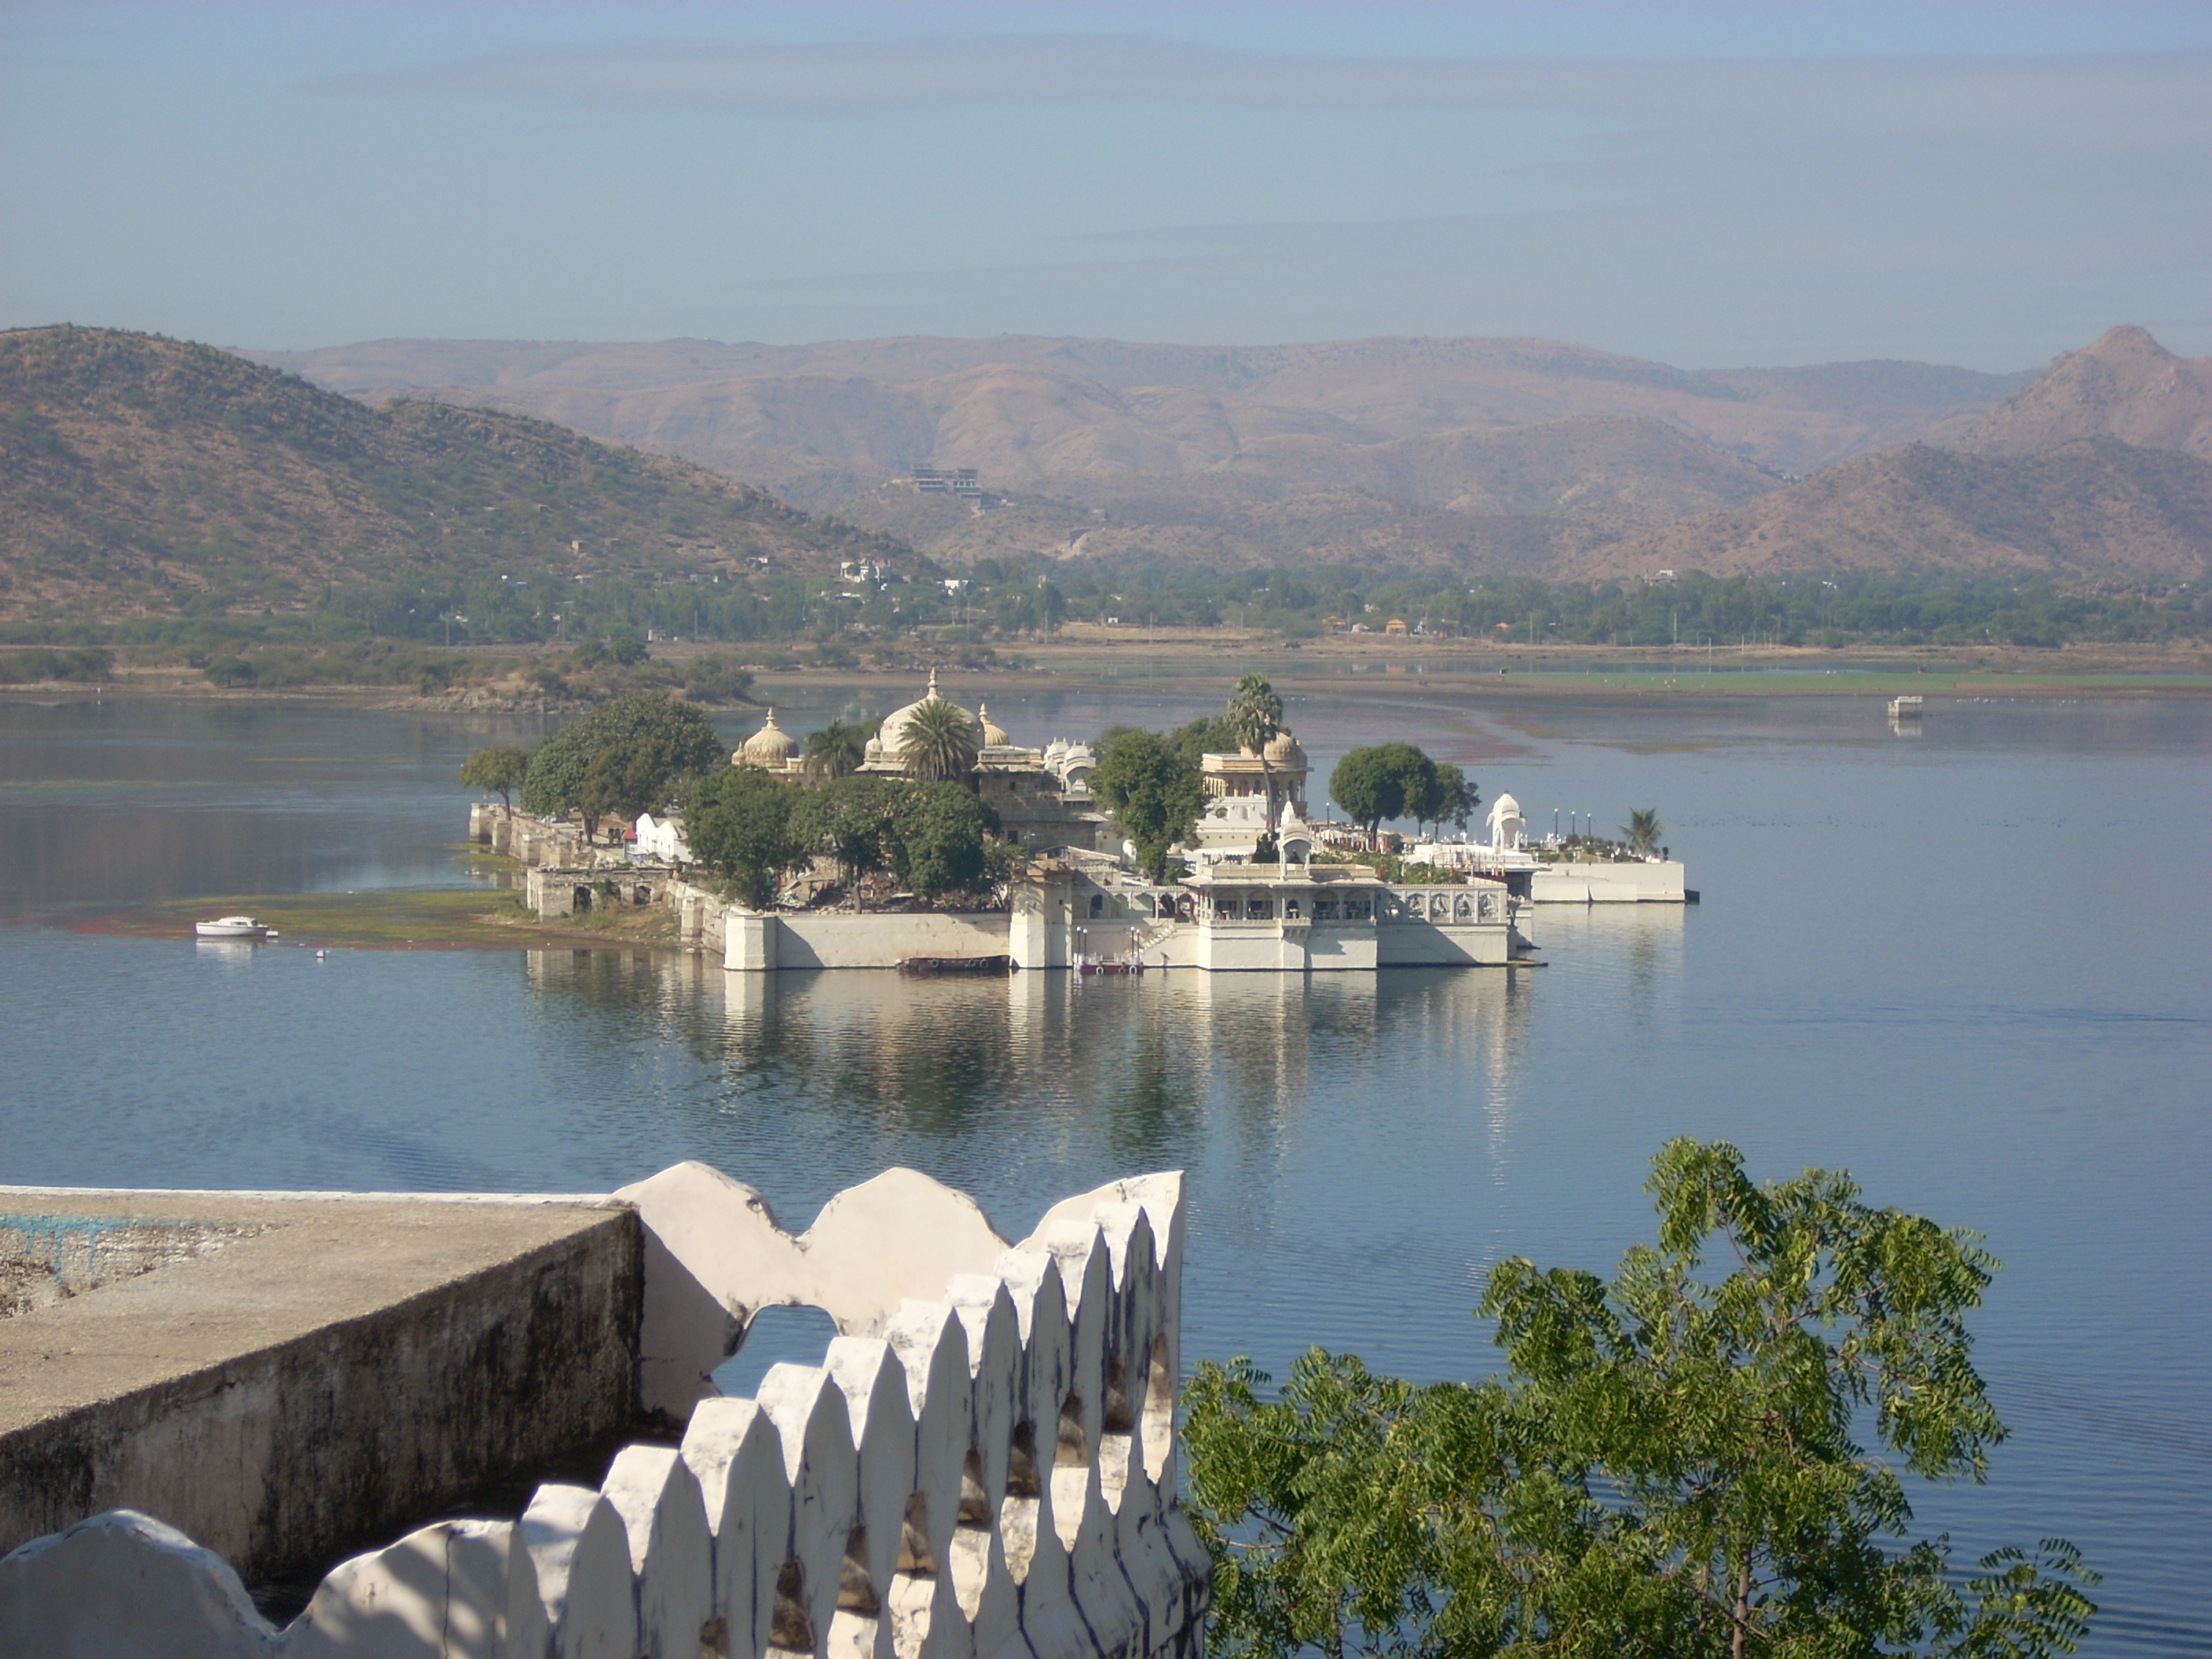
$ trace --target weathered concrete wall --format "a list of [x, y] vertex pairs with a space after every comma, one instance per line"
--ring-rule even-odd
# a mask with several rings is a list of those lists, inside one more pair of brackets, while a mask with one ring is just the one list
[[680, 1445], [626, 1448], [599, 1487], [543, 1485], [519, 1519], [439, 1522], [331, 1570], [297, 1620], [280, 1632], [257, 1614], [228, 1564], [158, 1522], [124, 1510], [100, 1515], [0, 1558], [0, 1652], [58, 1659], [1201, 1659], [1210, 1577], [1206, 1554], [1176, 1502], [1179, 1300], [1184, 1212], [1180, 1176], [1158, 1174], [1116, 1182], [1057, 1204], [1023, 1243], [1006, 1249], [971, 1201], [911, 1171], [893, 1171], [833, 1200], [802, 1240], [783, 1234], [757, 1194], [699, 1165], [684, 1165], [626, 1190], [653, 1247], [645, 1270], [659, 1315], [715, 1341], [766, 1299], [821, 1297], [844, 1327], [817, 1366], [776, 1365], [754, 1400], [704, 1399]]
[[1561, 862], [1541, 865], [1531, 873], [1530, 898], [1535, 903], [1685, 902], [1684, 864], [1670, 860], [1665, 861], [1595, 862]]
[[256, 1575], [319, 1559], [583, 1443], [618, 1431], [635, 1416], [636, 1340], [642, 1301], [642, 1238], [634, 1212], [604, 1203], [469, 1203], [192, 1194], [76, 1194], [4, 1189], [0, 1203], [95, 1214], [143, 1213], [262, 1229], [218, 1250], [0, 1323], [0, 1549], [69, 1524], [94, 1511], [124, 1506], [157, 1516]]
[[1009, 917], [1004, 913], [951, 914], [936, 913], [806, 913], [767, 916], [738, 912], [726, 933], [725, 966], [735, 970], [762, 971], [775, 969], [892, 968], [903, 958], [916, 957], [983, 957], [1009, 954]]

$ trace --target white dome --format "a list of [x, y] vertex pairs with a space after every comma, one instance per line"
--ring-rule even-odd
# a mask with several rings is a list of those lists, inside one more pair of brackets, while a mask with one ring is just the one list
[[1263, 753], [1267, 762], [1295, 767], [1304, 767], [1307, 763], [1307, 757], [1292, 733], [1287, 728], [1279, 732], [1265, 746]]
[[760, 730], [746, 738], [733, 757], [733, 763], [768, 767], [785, 766], [798, 752], [799, 744], [777, 726], [773, 708], [767, 712], [765, 723]]
[[[939, 693], [936, 672], [933, 669], [925, 696], [886, 715], [871, 748], [880, 761], [895, 763], [903, 763], [906, 731], [916, 711], [930, 702], [950, 702]], [[983, 739], [982, 730], [975, 717], [963, 709], [960, 711], [968, 722], [980, 747]]]
[[1012, 741], [1006, 732], [989, 719], [987, 704], [979, 702], [976, 718], [981, 733], [981, 743], [983, 747], [1008, 747]]

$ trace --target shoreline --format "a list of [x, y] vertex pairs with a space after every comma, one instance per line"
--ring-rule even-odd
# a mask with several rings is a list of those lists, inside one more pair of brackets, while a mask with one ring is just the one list
[[[17, 923], [106, 936], [167, 939], [221, 949], [322, 949], [396, 951], [621, 948], [681, 951], [672, 927], [540, 923], [515, 902], [519, 890], [417, 887], [338, 893], [213, 896], [119, 908], [72, 919], [23, 917]], [[279, 930], [275, 940], [201, 940], [192, 932], [193, 922], [225, 913], [253, 915]], [[658, 923], [659, 916], [634, 918]]]
[[[1050, 641], [1014, 647], [1015, 666], [966, 666], [923, 653], [890, 666], [757, 670], [750, 701], [700, 705], [744, 714], [776, 700], [775, 694], [807, 686], [900, 685], [934, 666], [951, 681], [1017, 690], [1066, 690], [1076, 686], [1210, 690], [1255, 668], [1279, 684], [1346, 695], [1407, 687], [1504, 698], [1613, 697], [1881, 696], [1913, 691], [1936, 700], [1986, 697], [2212, 698], [2212, 647], [2072, 646], [2050, 650], [2012, 647], [1770, 647], [1743, 649], [1498, 645], [1486, 641], [1338, 635], [1297, 642], [1240, 629], [1191, 630], [1148, 640], [1083, 623]], [[591, 707], [589, 702], [496, 696], [479, 685], [428, 695], [396, 687], [338, 684], [233, 690], [213, 687], [188, 668], [124, 669], [103, 686], [59, 681], [0, 687], [0, 702], [199, 701], [225, 703], [324, 703], [425, 714], [567, 715]], [[659, 647], [654, 657], [675, 661], [728, 646]], [[457, 659], [499, 653], [502, 647], [453, 647]]]

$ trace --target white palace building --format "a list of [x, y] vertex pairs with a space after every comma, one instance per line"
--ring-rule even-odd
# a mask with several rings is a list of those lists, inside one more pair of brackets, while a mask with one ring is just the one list
[[[1316, 842], [1305, 817], [1309, 758], [1293, 734], [1285, 730], [1261, 750], [1206, 754], [1202, 767], [1206, 806], [1187, 853], [1193, 873], [1169, 884], [1146, 881], [1091, 787], [1091, 751], [1060, 739], [1040, 750], [1017, 744], [981, 708], [966, 715], [977, 738], [976, 787], [1031, 858], [1003, 911], [976, 913], [738, 912], [727, 918], [726, 964], [733, 969], [892, 965], [921, 958], [941, 963], [1005, 956], [1016, 969], [1305, 972], [1375, 970], [1391, 966], [1509, 966], [1534, 963], [1534, 950], [1516, 925], [1522, 904], [1501, 878], [1474, 873], [1451, 884], [1388, 884], [1371, 866], [1314, 862]], [[863, 770], [890, 775], [902, 770], [902, 733], [918, 709], [940, 696], [933, 674], [925, 696], [889, 715], [866, 750]], [[779, 770], [796, 766], [796, 747], [771, 719], [732, 758]], [[1273, 834], [1280, 861], [1251, 862], [1263, 836]]]

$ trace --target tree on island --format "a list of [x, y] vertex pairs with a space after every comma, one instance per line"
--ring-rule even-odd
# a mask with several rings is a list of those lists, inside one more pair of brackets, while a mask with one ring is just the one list
[[[1249, 1360], [1201, 1364], [1186, 1395], [1186, 1493], [1215, 1568], [1209, 1650], [1224, 1659], [1290, 1659], [1301, 1652], [1436, 1659], [1514, 1654], [1571, 1659], [1922, 1655], [2001, 1659], [2072, 1653], [2095, 1608], [2084, 1590], [2099, 1581], [2063, 1540], [1984, 1556], [1977, 1576], [1952, 1574], [1948, 1538], [1914, 1539], [1904, 1475], [1979, 1481], [2004, 1430], [1972, 1365], [1966, 1321], [1999, 1265], [1971, 1233], [1864, 1203], [1846, 1174], [1809, 1170], [1794, 1180], [1754, 1185], [1732, 1146], [1673, 1140], [1653, 1162], [1658, 1242], [1631, 1248], [1613, 1279], [1509, 1259], [1492, 1271], [1478, 1314], [1494, 1322], [1505, 1368], [1486, 1381], [1419, 1385], [1370, 1373], [1355, 1357], [1309, 1351], [1275, 1398]], [[1863, 1423], [1881, 1442], [1871, 1451], [1852, 1437]]]
[[1620, 834], [1633, 850], [1640, 854], [1648, 854], [1656, 848], [1665, 830], [1656, 808], [1631, 809], [1628, 823], [1621, 828]]
[[835, 779], [857, 772], [865, 759], [866, 745], [879, 722], [864, 723], [833, 719], [823, 727], [806, 735], [803, 749], [807, 769], [817, 777]]
[[1419, 823], [1429, 823], [1431, 834], [1440, 834], [1446, 821], [1463, 830], [1480, 804], [1480, 794], [1459, 766], [1448, 763], [1432, 762], [1423, 753], [1424, 767], [1415, 769], [1407, 777], [1404, 811]]
[[513, 816], [513, 793], [521, 787], [526, 775], [531, 757], [528, 751], [513, 745], [491, 745], [474, 752], [460, 769], [459, 781], [463, 785], [500, 796], [506, 816]]
[[[1170, 734], [1170, 741], [1188, 762], [1195, 775], [1201, 772], [1204, 754], [1235, 752], [1241, 745], [1225, 715], [1218, 717], [1202, 718], [1177, 728]], [[1103, 734], [1097, 750], [1103, 755], [1108, 739]], [[1112, 730], [1125, 730], [1132, 728], [1109, 728]]]
[[637, 693], [612, 699], [551, 734], [533, 750], [520, 790], [523, 810], [539, 817], [561, 817], [582, 805], [586, 772], [607, 749], [623, 752], [604, 764], [594, 798], [611, 808], [616, 793], [626, 799], [646, 796], [645, 811], [662, 804], [684, 775], [713, 771], [727, 762], [723, 742], [707, 717], [696, 708], [659, 693]]
[[1262, 757], [1267, 744], [1282, 731], [1283, 703], [1265, 677], [1255, 672], [1243, 675], [1236, 684], [1223, 721], [1240, 747]]
[[968, 714], [949, 700], [933, 695], [916, 706], [908, 717], [899, 748], [905, 775], [921, 782], [937, 783], [966, 781], [972, 776], [978, 756], [978, 731]]
[[860, 908], [861, 880], [887, 863], [902, 787], [895, 781], [867, 774], [854, 774], [805, 792], [793, 814], [792, 826], [795, 837], [808, 854], [829, 857], [836, 865], [857, 909]]
[[807, 851], [793, 828], [801, 792], [757, 767], [735, 764], [707, 775], [690, 794], [682, 814], [684, 839], [696, 860], [733, 884], [744, 902], [757, 911], [773, 904], [785, 872], [806, 861]]
[[1158, 884], [1166, 882], [1172, 848], [1194, 833], [1204, 807], [1200, 768], [1175, 741], [1151, 730], [1124, 729], [1106, 744], [1091, 777], [1092, 789], [1113, 809], [1117, 824], [1133, 846], [1148, 878]]
[[1336, 804], [1372, 836], [1382, 822], [1407, 815], [1412, 799], [1431, 800], [1437, 787], [1435, 763], [1417, 746], [1400, 741], [1353, 749], [1340, 760], [1331, 774], [1330, 793]]
[[900, 885], [922, 897], [934, 899], [949, 891], [972, 890], [981, 885], [990, 867], [989, 842], [1001, 829], [997, 812], [969, 789], [957, 782], [915, 783], [902, 787], [891, 816], [886, 852]]

